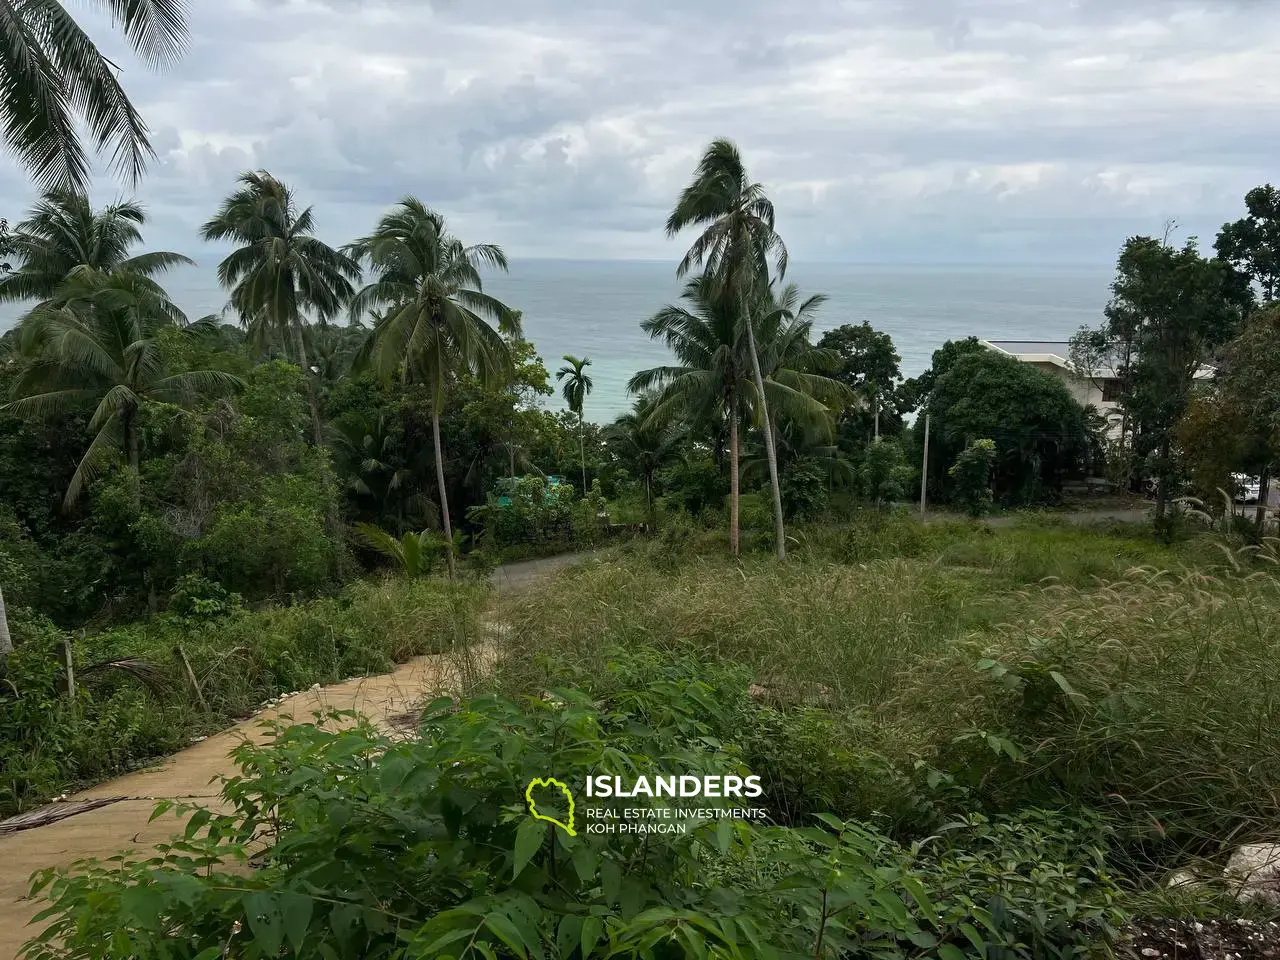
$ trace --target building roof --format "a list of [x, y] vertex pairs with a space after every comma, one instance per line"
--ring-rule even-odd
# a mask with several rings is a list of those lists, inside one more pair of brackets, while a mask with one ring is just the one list
[[[979, 340], [984, 346], [1014, 357], [1022, 362], [1050, 363], [1068, 370], [1075, 374], [1080, 375], [1070, 362], [1070, 343], [1066, 341], [1012, 340]], [[1102, 364], [1083, 375], [1093, 379], [1118, 378], [1118, 355], [1104, 359]], [[1205, 364], [1196, 371], [1195, 379], [1210, 378], [1215, 372], [1213, 366]]]
[[[1066, 341], [1008, 340], [982, 340], [981, 343], [989, 348], [1014, 357], [1023, 362], [1033, 362], [1048, 363], [1076, 372], [1070, 361], [1070, 343]], [[1118, 376], [1114, 363], [1107, 363], [1091, 371], [1087, 375], [1093, 378], [1114, 378]]]

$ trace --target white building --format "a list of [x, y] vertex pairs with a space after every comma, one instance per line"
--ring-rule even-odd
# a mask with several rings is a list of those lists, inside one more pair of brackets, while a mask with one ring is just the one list
[[[1073, 397], [1084, 406], [1092, 406], [1107, 419], [1109, 426], [1108, 434], [1113, 439], [1119, 439], [1121, 423], [1120, 401], [1122, 384], [1116, 368], [1119, 358], [1104, 359], [1098, 367], [1087, 370], [1077, 370], [1070, 360], [1070, 343], [1063, 341], [979, 340], [984, 346], [1034, 366], [1060, 379], [1067, 387]], [[1213, 366], [1203, 365], [1196, 371], [1195, 380], [1211, 379], [1215, 372]]]
[[1073, 397], [1084, 406], [1092, 406], [1109, 421], [1111, 436], [1118, 437], [1120, 426], [1119, 404], [1121, 389], [1121, 381], [1113, 365], [1106, 365], [1090, 370], [1077, 370], [1070, 361], [1070, 344], [1065, 341], [1042, 341], [980, 340], [984, 346], [1036, 367], [1060, 379], [1067, 387]]

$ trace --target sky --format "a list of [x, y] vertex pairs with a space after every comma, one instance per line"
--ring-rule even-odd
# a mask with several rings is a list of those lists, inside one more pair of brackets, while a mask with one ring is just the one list
[[[464, 241], [500, 243], [513, 258], [676, 259], [689, 241], [664, 236], [664, 218], [710, 138], [732, 137], [774, 201], [793, 260], [886, 263], [1109, 263], [1129, 234], [1160, 234], [1169, 218], [1208, 247], [1223, 221], [1241, 216], [1243, 193], [1270, 178], [1280, 135], [1280, 3], [1275, 0], [617, 0], [436, 0], [192, 0], [190, 49], [177, 65], [157, 75], [135, 59], [101, 16], [76, 4], [76, 14], [122, 70], [123, 84], [151, 126], [157, 157], [135, 194], [149, 211], [148, 246], [210, 257], [197, 232], [242, 169], [265, 168], [291, 185], [301, 203], [314, 205], [320, 235], [336, 245], [368, 231], [380, 213], [408, 192], [443, 211]], [[0, 159], [0, 214], [17, 221], [34, 196], [26, 175], [8, 158]], [[104, 174], [94, 184], [96, 204], [134, 193], [129, 185]]]

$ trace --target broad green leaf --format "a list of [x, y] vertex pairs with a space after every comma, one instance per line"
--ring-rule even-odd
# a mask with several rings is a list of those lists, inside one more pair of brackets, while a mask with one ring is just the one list
[[295, 891], [282, 891], [279, 895], [284, 931], [295, 952], [300, 952], [308, 930], [314, 907], [314, 900], [310, 897]]
[[534, 855], [540, 848], [546, 835], [548, 824], [530, 817], [524, 820], [518, 827], [515, 840], [512, 879], [517, 878]]

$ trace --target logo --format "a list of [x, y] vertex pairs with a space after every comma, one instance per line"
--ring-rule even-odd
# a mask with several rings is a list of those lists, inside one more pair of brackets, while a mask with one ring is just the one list
[[[525, 792], [525, 796], [530, 814], [537, 820], [545, 821], [555, 825], [566, 831], [569, 836], [577, 836], [574, 827], [574, 815], [575, 803], [572, 793], [565, 784], [555, 778], [535, 778], [529, 782]], [[567, 824], [551, 816], [539, 812], [532, 793], [535, 787], [558, 789], [566, 799], [568, 807]]]

